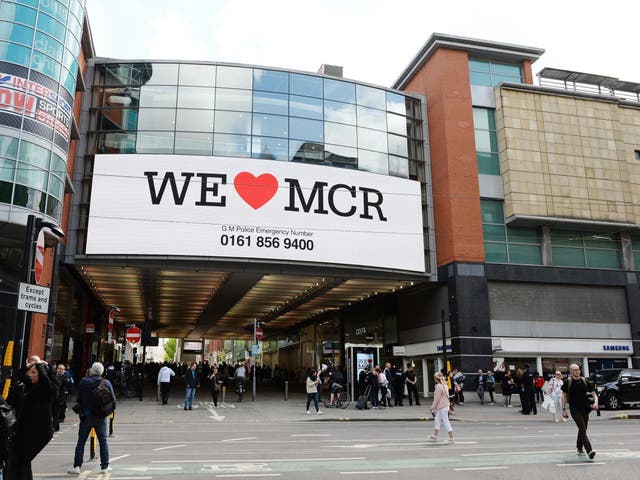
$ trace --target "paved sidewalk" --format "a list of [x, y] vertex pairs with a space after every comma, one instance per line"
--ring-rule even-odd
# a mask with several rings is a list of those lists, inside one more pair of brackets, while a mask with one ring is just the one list
[[[120, 401], [116, 412], [115, 425], [116, 434], [118, 423], [176, 422], [225, 422], [223, 423], [322, 421], [431, 421], [432, 417], [429, 409], [431, 398], [424, 398], [419, 406], [411, 406], [405, 401], [404, 406], [373, 410], [356, 410], [354, 401], [345, 409], [326, 408], [321, 403], [320, 408], [322, 415], [316, 415], [312, 402], [310, 409], [313, 414], [305, 415], [306, 394], [292, 392], [285, 402], [283, 394], [272, 391], [262, 392], [258, 390], [255, 401], [252, 401], [250, 392], [241, 403], [235, 401], [235, 393], [229, 396], [214, 410], [208, 389], [200, 389], [196, 396], [193, 411], [184, 411], [182, 405], [182, 389], [174, 385], [168, 405], [162, 405], [149, 395], [142, 402], [135, 398]], [[500, 422], [506, 420], [528, 422], [552, 422], [551, 415], [545, 410], [538, 407], [538, 415], [521, 415], [518, 403], [511, 408], [504, 408], [501, 402], [492, 405], [469, 402], [462, 406], [456, 406], [451, 420], [469, 422]], [[622, 418], [626, 415], [629, 419], [640, 418], [640, 410], [624, 410], [622, 411], [602, 411], [600, 418], [593, 412], [590, 421], [601, 421]]]

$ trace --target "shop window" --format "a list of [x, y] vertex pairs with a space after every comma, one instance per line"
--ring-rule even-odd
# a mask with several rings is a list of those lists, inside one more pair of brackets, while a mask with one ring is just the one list
[[614, 234], [600, 233], [589, 233], [551, 229], [552, 263], [557, 266], [609, 269], [621, 269], [621, 254], [618, 236]]

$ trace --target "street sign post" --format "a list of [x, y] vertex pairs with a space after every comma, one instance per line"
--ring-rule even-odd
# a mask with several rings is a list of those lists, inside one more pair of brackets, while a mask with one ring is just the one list
[[35, 263], [34, 268], [35, 280], [37, 284], [41, 284], [42, 275], [44, 266], [44, 256], [45, 248], [44, 233], [41, 229], [38, 234], [36, 245], [35, 254]]
[[136, 344], [140, 342], [142, 333], [141, 329], [135, 326], [132, 326], [127, 329], [125, 333], [125, 337], [126, 341], [132, 344]]
[[260, 341], [262, 340], [264, 335], [262, 327], [256, 327], [256, 338], [259, 342]]

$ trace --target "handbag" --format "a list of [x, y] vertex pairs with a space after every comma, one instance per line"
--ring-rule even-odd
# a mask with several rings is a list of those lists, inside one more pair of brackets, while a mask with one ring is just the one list
[[220, 384], [216, 382], [214, 388], [215, 391], [218, 392], [220, 391]]
[[460, 384], [456, 383], [455, 386], [455, 391], [456, 393], [460, 393], [462, 390], [462, 388]]
[[[544, 399], [542, 404], [541, 407], [549, 411], [550, 411], [550, 413], [555, 413], [551, 411], [551, 407], [555, 405], [554, 404], [554, 403], [549, 395], [544, 395]], [[555, 411], [555, 407], [553, 407], [554, 411]]]

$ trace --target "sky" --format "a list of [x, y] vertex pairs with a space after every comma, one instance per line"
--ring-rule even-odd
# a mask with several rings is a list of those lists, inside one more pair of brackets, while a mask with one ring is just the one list
[[323, 63], [344, 66], [344, 77], [387, 87], [392, 85], [433, 32], [501, 42], [544, 49], [545, 53], [533, 66], [534, 74], [545, 67], [550, 67], [616, 77], [622, 80], [640, 83], [640, 63], [638, 59], [638, 19], [640, 15], [640, 2], [613, 0], [607, 2], [590, 0], [539, 0], [532, 2], [513, 0], [446, 0], [437, 2], [430, 0], [302, 0], [87, 0], [87, 9], [97, 56], [126, 59], [197, 60], [248, 64], [311, 72], [316, 72]]

